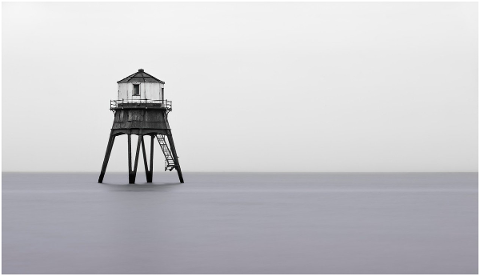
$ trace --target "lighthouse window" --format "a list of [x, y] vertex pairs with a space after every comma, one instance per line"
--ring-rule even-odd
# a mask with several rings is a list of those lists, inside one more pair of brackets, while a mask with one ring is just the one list
[[133, 96], [140, 96], [140, 93], [139, 84], [133, 84]]

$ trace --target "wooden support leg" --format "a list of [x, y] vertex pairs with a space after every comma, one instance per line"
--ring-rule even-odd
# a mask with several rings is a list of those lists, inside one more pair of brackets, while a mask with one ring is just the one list
[[128, 134], [128, 163], [129, 179], [129, 184], [133, 184], [133, 182], [131, 180], [132, 163], [131, 160], [131, 134]]
[[115, 138], [115, 136], [110, 133], [109, 141], [108, 142], [106, 151], [104, 159], [102, 166], [101, 173], [98, 179], [98, 183], [102, 183], [106, 170], [107, 166], [113, 146]]
[[170, 146], [171, 151], [174, 158], [175, 166], [175, 168], [177, 171], [178, 176], [181, 183], [184, 183], [183, 177], [177, 154], [176, 151], [173, 139], [173, 136], [170, 131], [167, 135]]
[[[129, 173], [129, 182], [130, 184], [134, 184], [135, 181], [138, 164], [139, 151], [140, 149], [141, 143], [141, 139], [142, 135], [140, 134], [139, 133], [138, 138], [136, 152], [135, 156], [134, 167]], [[130, 146], [129, 148], [129, 154], [131, 157]], [[129, 159], [130, 164], [131, 166], [131, 159]]]
[[148, 167], [146, 153], [144, 140], [142, 135], [141, 141], [142, 151], [142, 153], [144, 162], [146, 178], [147, 183], [151, 183], [152, 181], [152, 177], [150, 172], [151, 172]]
[[151, 135], [150, 152], [150, 175], [152, 182], [153, 180], [153, 171], [154, 149], [154, 135]]

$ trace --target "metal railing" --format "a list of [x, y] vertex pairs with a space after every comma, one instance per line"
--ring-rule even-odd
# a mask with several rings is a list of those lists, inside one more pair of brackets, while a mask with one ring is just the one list
[[141, 105], [146, 107], [147, 108], [164, 108], [170, 111], [172, 110], [172, 101], [164, 100], [141, 99], [140, 99], [123, 99], [119, 100], [110, 100], [110, 110], [121, 109], [121, 108], [130, 107], [140, 106]]

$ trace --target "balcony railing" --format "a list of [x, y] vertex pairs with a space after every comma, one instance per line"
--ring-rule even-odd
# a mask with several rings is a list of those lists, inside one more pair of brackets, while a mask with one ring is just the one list
[[110, 110], [114, 110], [128, 108], [143, 108], [150, 109], [148, 108], [155, 109], [166, 109], [169, 111], [173, 110], [172, 109], [172, 101], [164, 100], [139, 99], [123, 99], [119, 100], [110, 100]]

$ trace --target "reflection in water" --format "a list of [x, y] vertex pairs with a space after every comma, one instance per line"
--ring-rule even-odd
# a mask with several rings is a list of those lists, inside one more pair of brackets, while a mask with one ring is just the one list
[[125, 184], [103, 183], [98, 184], [100, 185], [104, 185], [112, 189], [112, 191], [152, 191], [160, 189], [164, 190], [169, 188], [167, 187], [180, 185], [183, 183], [147, 183]]

